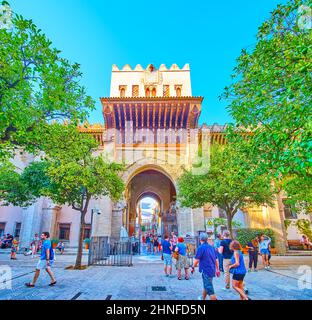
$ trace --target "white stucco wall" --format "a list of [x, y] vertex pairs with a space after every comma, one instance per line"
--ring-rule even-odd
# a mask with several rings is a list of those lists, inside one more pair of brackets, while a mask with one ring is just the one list
[[181, 96], [192, 96], [189, 64], [187, 64], [181, 69], [174, 63], [169, 69], [165, 65], [161, 65], [158, 70], [152, 72], [153, 76], [148, 72], [148, 68], [144, 70], [139, 64], [133, 70], [129, 65], [125, 65], [121, 70], [114, 64], [112, 68], [111, 80], [110, 97], [120, 97], [119, 85], [127, 86], [126, 87], [125, 97], [132, 97], [132, 85], [139, 85], [139, 97], [145, 97], [145, 85], [154, 85], [156, 88], [156, 96], [163, 96], [163, 85], [169, 85], [170, 96], [176, 96], [175, 85], [182, 85]]

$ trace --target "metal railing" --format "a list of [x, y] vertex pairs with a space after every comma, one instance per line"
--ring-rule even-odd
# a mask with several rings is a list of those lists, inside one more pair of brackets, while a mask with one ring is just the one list
[[132, 245], [130, 241], [119, 241], [109, 242], [108, 237], [92, 237], [91, 240], [89, 252], [89, 258], [88, 265], [111, 266], [132, 266], [132, 256], [133, 254], [132, 249]]

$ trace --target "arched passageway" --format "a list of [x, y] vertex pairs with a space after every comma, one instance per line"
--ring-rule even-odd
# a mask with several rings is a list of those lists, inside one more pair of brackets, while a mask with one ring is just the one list
[[164, 173], [154, 168], [152, 169], [147, 168], [144, 170], [139, 172], [131, 178], [127, 185], [126, 192], [127, 209], [125, 212], [123, 219], [123, 223], [126, 227], [130, 236], [135, 235], [138, 239], [143, 232], [149, 232], [160, 235], [173, 231], [177, 231], [177, 213], [174, 206], [176, 199], [176, 189], [171, 179]]

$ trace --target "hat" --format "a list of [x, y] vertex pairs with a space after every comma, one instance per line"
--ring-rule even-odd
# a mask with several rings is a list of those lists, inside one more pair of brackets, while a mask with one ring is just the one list
[[183, 237], [179, 237], [178, 240], [178, 242], [184, 242], [184, 238]]

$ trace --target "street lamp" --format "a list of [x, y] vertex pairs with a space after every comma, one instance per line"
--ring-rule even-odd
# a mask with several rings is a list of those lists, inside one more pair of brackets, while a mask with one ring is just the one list
[[88, 264], [89, 266], [91, 262], [92, 246], [92, 240], [93, 224], [93, 214], [95, 213], [99, 215], [102, 213], [100, 209], [92, 208], [91, 211], [91, 242], [89, 247]]

